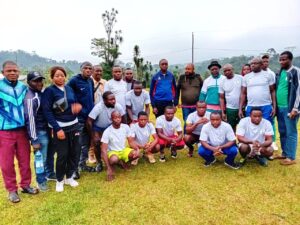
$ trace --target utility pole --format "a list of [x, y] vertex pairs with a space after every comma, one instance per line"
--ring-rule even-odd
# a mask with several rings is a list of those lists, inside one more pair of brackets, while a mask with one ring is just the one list
[[194, 34], [192, 31], [192, 62], [194, 65]]

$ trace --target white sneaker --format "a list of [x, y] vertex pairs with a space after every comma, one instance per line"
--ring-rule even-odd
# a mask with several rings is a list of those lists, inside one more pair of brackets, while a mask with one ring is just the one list
[[66, 179], [64, 183], [67, 185], [70, 185], [72, 187], [76, 187], [80, 184], [72, 178], [67, 178], [69, 179]]
[[273, 142], [272, 145], [272, 149], [273, 147], [274, 151], [277, 151], [279, 149], [276, 142]]
[[59, 182], [58, 180], [56, 183], [56, 192], [63, 192], [64, 190], [64, 181]]
[[139, 158], [136, 159], [132, 161], [131, 160], [131, 165], [137, 166], [136, 165], [138, 164]]

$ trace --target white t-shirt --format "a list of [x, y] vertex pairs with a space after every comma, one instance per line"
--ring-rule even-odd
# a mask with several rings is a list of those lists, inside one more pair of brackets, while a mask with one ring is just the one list
[[126, 146], [126, 142], [128, 137], [132, 137], [132, 134], [130, 129], [128, 125], [126, 124], [121, 124], [120, 128], [119, 129], [115, 129], [112, 125], [107, 128], [104, 132], [102, 137], [101, 142], [108, 144], [108, 151], [120, 151], [124, 150]]
[[118, 103], [116, 103], [114, 108], [109, 108], [102, 102], [98, 102], [100, 103], [97, 103], [89, 114], [89, 117], [95, 120], [95, 125], [98, 127], [105, 128], [111, 124], [112, 122], [111, 117], [111, 113], [114, 111], [118, 111], [121, 115], [121, 116], [125, 115], [125, 112], [121, 105]]
[[[200, 117], [197, 112], [197, 111], [194, 112], [189, 114], [186, 121], [186, 124], [190, 124], [192, 125], [199, 121], [202, 118], [208, 118], [206, 119], [210, 120], [210, 112], [206, 111], [203, 117]], [[201, 124], [196, 127], [196, 129], [191, 133], [198, 135], [200, 135], [202, 128], [204, 125], [205, 124]]]
[[242, 84], [243, 78], [241, 75], [236, 74], [230, 79], [226, 78], [220, 81], [219, 89], [219, 93], [223, 94], [225, 93], [226, 104], [226, 108], [233, 109], [239, 109], [239, 99], [240, 97]]
[[145, 127], [141, 127], [137, 124], [139, 123], [135, 123], [130, 126], [132, 134], [135, 139], [135, 140], [138, 144], [143, 145], [147, 144], [149, 141], [151, 136], [156, 133], [155, 129], [152, 123], [147, 123]]
[[267, 72], [269, 72], [274, 78], [274, 80], [276, 80], [276, 76], [275, 72], [274, 72], [269, 68], [267, 68]]
[[208, 142], [209, 145], [214, 146], [219, 146], [224, 144], [228, 142], [229, 141], [233, 141], [236, 139], [235, 136], [234, 132], [231, 126], [227, 123], [222, 121], [219, 127], [215, 128], [210, 124], [212, 123], [208, 123], [203, 126], [200, 136], [200, 140]]
[[126, 93], [126, 106], [131, 106], [132, 108], [133, 115], [133, 119], [135, 119], [136, 121], [139, 112], [144, 111], [144, 107], [146, 104], [150, 104], [150, 96], [148, 92], [144, 90], [142, 90], [142, 92], [140, 96], [136, 96], [134, 93], [134, 90], [130, 90], [130, 91]]
[[261, 106], [270, 105], [272, 104], [271, 95], [269, 87], [275, 83], [274, 77], [269, 73], [263, 70], [257, 73], [252, 72], [248, 74], [243, 77], [243, 82], [242, 86], [247, 88], [247, 93], [248, 105], [251, 106]]
[[263, 118], [259, 125], [256, 125], [251, 122], [251, 118], [250, 117], [246, 117], [241, 120], [238, 125], [237, 128], [236, 134], [244, 137], [250, 140], [255, 140], [259, 142], [259, 143], [263, 143], [265, 140], [265, 136], [270, 136], [274, 135], [273, 129], [271, 124], [268, 120], [264, 119]]
[[166, 136], [172, 136], [176, 134], [176, 132], [178, 132], [182, 131], [181, 125], [181, 121], [178, 118], [174, 117], [172, 121], [168, 121], [165, 119], [165, 115], [162, 115], [158, 117], [156, 121], [156, 128], [161, 128]]
[[125, 96], [127, 92], [127, 86], [126, 82], [122, 80], [118, 81], [112, 79], [108, 81], [107, 81], [104, 86], [104, 92], [106, 91], [110, 91], [114, 94], [116, 98], [116, 102], [120, 104], [123, 108], [125, 112], [126, 109]]

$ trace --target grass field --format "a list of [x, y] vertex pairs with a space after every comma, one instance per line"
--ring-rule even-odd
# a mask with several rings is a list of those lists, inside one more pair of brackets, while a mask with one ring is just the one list
[[[23, 225], [46, 224], [152, 224], [158, 225], [163, 224], [256, 224], [300, 224], [300, 163], [289, 167], [280, 166], [279, 161], [270, 162], [267, 168], [261, 167], [255, 162], [250, 162], [244, 167], [237, 171], [229, 169], [223, 165], [223, 157], [219, 158], [219, 162], [209, 168], [203, 168], [203, 160], [197, 156], [190, 158], [186, 157], [187, 150], [182, 150], [176, 160], [171, 159], [167, 151], [167, 162], [151, 165], [144, 160], [140, 160], [139, 165], [130, 171], [117, 170], [116, 179], [110, 183], [105, 181], [106, 174], [103, 172], [99, 174], [82, 173], [80, 180], [80, 186], [74, 189], [66, 187], [64, 193], [55, 193], [55, 182], [50, 183], [51, 191], [34, 196], [20, 194], [22, 201], [17, 204], [10, 203], [7, 199], [7, 193], [4, 189], [2, 179], [0, 183], [0, 224], [19, 224]], [[181, 110], [177, 111], [177, 116], [181, 119]], [[300, 155], [298, 150], [298, 159]]]

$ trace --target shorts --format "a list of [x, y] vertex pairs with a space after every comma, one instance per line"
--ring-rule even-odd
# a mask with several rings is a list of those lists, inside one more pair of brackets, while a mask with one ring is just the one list
[[127, 163], [129, 160], [129, 154], [134, 150], [132, 149], [127, 147], [125, 148], [124, 149], [120, 151], [116, 151], [114, 150], [108, 151], [107, 156], [108, 154], [108, 158], [112, 157], [112, 155], [116, 155], [119, 159], [120, 160], [121, 160]]
[[[158, 144], [160, 145], [169, 146], [170, 146], [170, 142], [167, 141], [163, 139], [159, 138]], [[175, 146], [178, 147], [183, 147], [185, 144], [184, 140], [182, 139], [178, 142], [177, 142]], [[175, 135], [173, 135], [168, 137], [172, 138], [176, 138], [179, 136]]]

